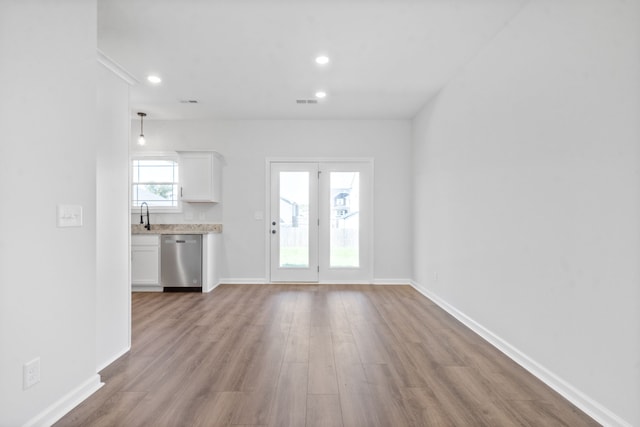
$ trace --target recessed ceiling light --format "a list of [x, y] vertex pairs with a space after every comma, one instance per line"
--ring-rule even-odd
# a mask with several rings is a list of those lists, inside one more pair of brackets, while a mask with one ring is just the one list
[[327, 95], [327, 93], [323, 91], [319, 91], [315, 93], [316, 98], [322, 99], [326, 97]]
[[150, 75], [146, 77], [148, 81], [153, 84], [158, 84], [162, 82], [162, 79], [158, 76], [154, 75]]
[[324, 65], [328, 64], [330, 60], [329, 57], [325, 56], [326, 55], [323, 55], [316, 57], [315, 62], [320, 65]]

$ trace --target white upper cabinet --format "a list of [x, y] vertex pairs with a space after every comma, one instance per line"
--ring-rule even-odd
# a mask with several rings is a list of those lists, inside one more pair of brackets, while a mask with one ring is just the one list
[[179, 169], [181, 188], [181, 200], [184, 202], [221, 202], [221, 181], [222, 176], [221, 169], [221, 157], [217, 152], [209, 151], [183, 151], [179, 153]]

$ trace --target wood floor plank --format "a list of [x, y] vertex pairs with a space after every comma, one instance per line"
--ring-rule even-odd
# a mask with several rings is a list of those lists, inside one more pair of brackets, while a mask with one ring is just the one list
[[276, 394], [271, 412], [269, 426], [274, 427], [295, 427], [304, 426], [306, 422], [307, 390], [308, 376], [308, 363], [286, 363], [283, 364]]
[[360, 364], [361, 362], [360, 356], [353, 336], [350, 330], [332, 329], [332, 342], [336, 364], [343, 364], [347, 365], [352, 364]]
[[89, 404], [82, 407], [82, 411], [77, 411], [69, 416], [67, 420], [67, 426], [81, 427], [86, 425], [99, 426], [106, 426], [117, 425], [118, 421], [124, 418], [144, 397], [146, 393], [132, 392], [124, 392], [120, 391], [103, 400], [101, 400], [99, 406]]
[[338, 387], [340, 395], [347, 394], [360, 394], [369, 395], [371, 392], [369, 384], [362, 363], [353, 363], [347, 364], [337, 361], [336, 366], [336, 375], [338, 383]]
[[295, 362], [306, 363], [309, 359], [309, 346], [310, 324], [310, 311], [306, 311], [296, 310], [293, 315], [293, 322], [290, 328], [285, 351], [284, 362]]
[[384, 340], [380, 336], [376, 329], [364, 323], [357, 323], [352, 325], [352, 332], [362, 363], [385, 363], [389, 362], [390, 358], [388, 354]]
[[451, 418], [446, 411], [438, 401], [431, 389], [427, 388], [418, 388], [412, 387], [402, 389], [401, 392], [403, 405], [407, 414], [407, 419], [410, 426], [417, 426], [451, 427], [455, 426]]
[[105, 386], [56, 423], [55, 427], [150, 426], [182, 427], [293, 426], [297, 427], [506, 426], [598, 426], [596, 422], [409, 286], [327, 285], [276, 285], [221, 285], [209, 294], [187, 293], [133, 293], [132, 298], [132, 350], [100, 372]]
[[193, 414], [192, 423], [193, 427], [225, 427], [230, 425], [234, 413], [237, 409], [239, 405], [239, 398], [240, 392], [221, 392], [208, 395], [197, 405]]
[[316, 394], [309, 394], [307, 398], [307, 404], [306, 427], [344, 427], [339, 395], [337, 394], [322, 395]]
[[238, 394], [239, 401], [234, 411], [231, 424], [234, 425], [266, 425], [268, 424], [271, 411], [276, 394], [276, 389], [271, 389], [248, 392], [242, 392]]
[[333, 346], [331, 331], [325, 326], [312, 328], [310, 336], [309, 357], [309, 373], [308, 394], [338, 394], [338, 388]]
[[385, 427], [380, 420], [379, 408], [376, 408], [375, 403], [370, 394], [351, 393], [347, 392], [340, 392], [340, 399], [344, 425], [351, 427]]

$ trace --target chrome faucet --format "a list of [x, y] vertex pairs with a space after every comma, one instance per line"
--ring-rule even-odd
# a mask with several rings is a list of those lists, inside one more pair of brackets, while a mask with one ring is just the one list
[[142, 202], [140, 206], [141, 210], [140, 211], [140, 224], [144, 224], [143, 217], [142, 208], [143, 210], [143, 205], [146, 205], [146, 214], [147, 224], [143, 227], [146, 229], [150, 231], [151, 225], [150, 226], [149, 212], [149, 208], [147, 202]]

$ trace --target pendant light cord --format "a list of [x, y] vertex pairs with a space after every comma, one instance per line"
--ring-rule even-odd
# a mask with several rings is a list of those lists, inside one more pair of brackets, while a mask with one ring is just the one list
[[140, 116], [141, 122], [141, 131], [140, 136], [144, 137], [143, 126], [143, 120], [146, 115], [146, 113], [140, 112], [136, 113]]

